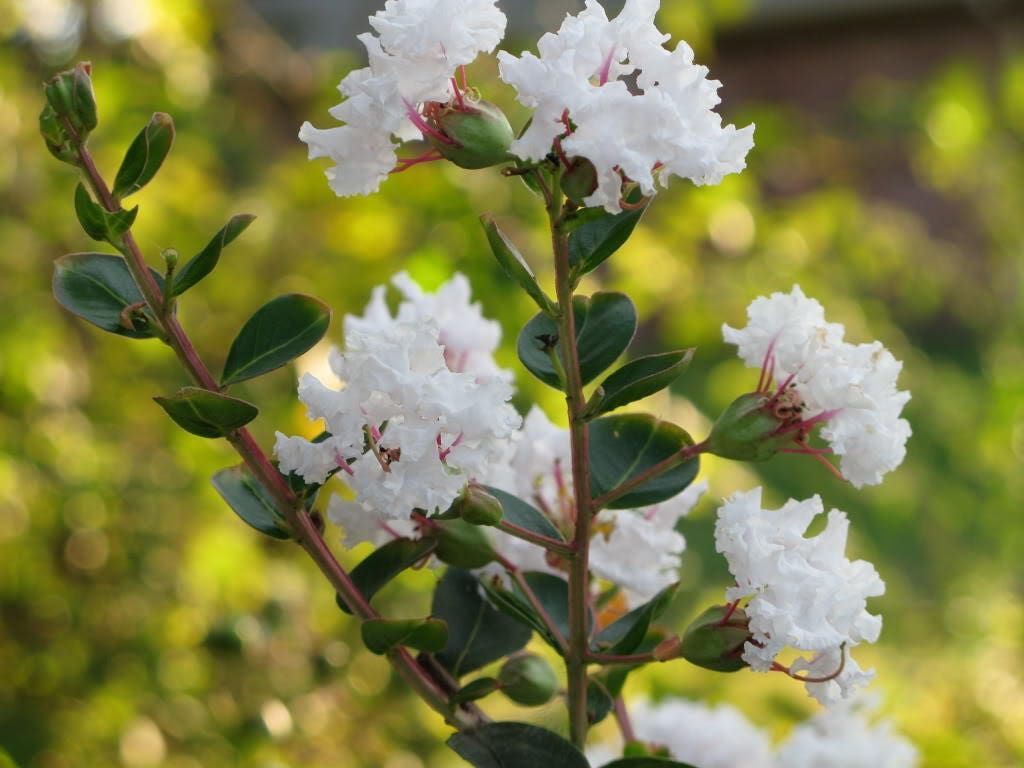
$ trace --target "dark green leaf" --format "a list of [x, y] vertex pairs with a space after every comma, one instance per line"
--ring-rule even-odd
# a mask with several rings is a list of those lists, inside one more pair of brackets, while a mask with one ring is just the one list
[[588, 411], [588, 417], [592, 418], [653, 394], [670, 385], [688, 367], [695, 350], [690, 349], [663, 353], [642, 357], [628, 363], [607, 377], [599, 387], [603, 394]]
[[[517, 583], [513, 582], [511, 590], [504, 587], [499, 581], [486, 579], [481, 582], [491, 601], [500, 610], [535, 629], [546, 642], [561, 653], [563, 649], [559, 641], [538, 613], [530, 600]], [[563, 640], [569, 637], [568, 610], [568, 586], [564, 580], [552, 574], [538, 573], [525, 573], [524, 578], [551, 622], [560, 634]], [[588, 627], [592, 625], [593, 617], [588, 614]]]
[[564, 537], [552, 523], [538, 510], [531, 505], [515, 496], [499, 489], [489, 486], [484, 486], [486, 490], [500, 502], [504, 513], [503, 520], [524, 529], [543, 536], [560, 541], [564, 541]]
[[173, 121], [170, 115], [158, 112], [153, 114], [149, 122], [130, 145], [115, 178], [113, 194], [116, 198], [121, 199], [141, 189], [155, 176], [171, 149], [175, 134]]
[[695, 768], [691, 764], [679, 762], [668, 758], [649, 756], [643, 756], [639, 757], [631, 757], [619, 759], [606, 764], [600, 768]]
[[552, 732], [534, 725], [510, 722], [501, 722], [488, 724], [472, 730], [456, 733], [447, 740], [447, 745], [461, 757], [476, 768], [586, 768], [590, 768], [586, 758], [573, 744]]
[[[589, 438], [592, 494], [596, 498], [693, 444], [692, 438], [680, 427], [645, 414], [628, 414], [600, 418], [590, 424]], [[672, 498], [691, 484], [699, 472], [699, 459], [695, 457], [642, 484], [609, 504], [609, 508], [628, 509], [651, 505]]]
[[[351, 571], [350, 578], [362, 594], [369, 600], [382, 588], [403, 571], [420, 562], [432, 552], [436, 545], [435, 541], [423, 539], [415, 540], [400, 538], [384, 544], [369, 555]], [[340, 599], [337, 603], [345, 613], [352, 613]]]
[[113, 213], [107, 211], [92, 199], [84, 185], [80, 183], [76, 186], [74, 202], [76, 214], [81, 225], [88, 236], [98, 241], [107, 241], [112, 242], [118, 238], [131, 227], [138, 213], [138, 207], [128, 210], [123, 209]]
[[508, 277], [512, 278], [537, 304], [544, 313], [550, 315], [555, 313], [555, 305], [538, 284], [535, 277], [518, 250], [499, 227], [490, 214], [485, 214], [480, 217], [493, 253], [502, 269]]
[[184, 387], [173, 398], [157, 397], [153, 398], [177, 424], [187, 431], [198, 436], [210, 438], [223, 437], [253, 420], [259, 412], [257, 407], [241, 399], [195, 387]]
[[[120, 335], [135, 339], [153, 338], [155, 334], [148, 320], [137, 313], [131, 313], [132, 327], [125, 325], [126, 308], [143, 303], [143, 298], [123, 258], [111, 254], [93, 253], [78, 253], [65, 256], [56, 260], [53, 282], [53, 293], [58, 302], [69, 311], [102, 329]], [[162, 278], [151, 270], [158, 283], [162, 286]]]
[[593, 270], [606, 260], [626, 242], [646, 210], [647, 205], [634, 210], [626, 210], [616, 214], [607, 213], [574, 229], [570, 235], [569, 242], [570, 263], [573, 268], [573, 276], [577, 278]]
[[484, 677], [473, 681], [462, 687], [450, 697], [451, 704], [461, 704], [477, 700], [491, 694], [501, 688], [498, 680], [492, 677]]
[[259, 309], [244, 325], [230, 348], [222, 377], [222, 385], [229, 385], [261, 375], [282, 366], [307, 351], [323, 337], [329, 325], [331, 312], [325, 304], [314, 298], [299, 294], [288, 294], [272, 300]]
[[610, 713], [614, 705], [614, 700], [600, 678], [592, 677], [588, 680], [587, 695], [587, 712], [588, 722], [592, 725], [599, 723]]
[[199, 253], [187, 262], [174, 278], [171, 295], [176, 296], [183, 293], [204, 278], [216, 267], [223, 249], [242, 233], [256, 217], [248, 214], [233, 216], [229, 221]]
[[661, 615], [673, 599], [678, 589], [678, 583], [662, 589], [653, 599], [622, 617], [601, 631], [594, 640], [594, 646], [596, 650], [613, 654], [631, 654], [640, 646], [646, 636], [651, 623]]
[[[598, 292], [589, 298], [580, 296], [574, 297], [573, 307], [582, 381], [587, 384], [614, 362], [628, 347], [635, 333], [637, 325], [636, 310], [631, 300], [624, 294], [615, 292]], [[559, 331], [557, 323], [543, 313], [538, 313], [524, 326], [517, 339], [517, 350], [523, 365], [542, 381], [552, 387], [560, 388], [559, 376], [547, 350], [549, 346], [557, 350], [558, 357], [564, 368], [564, 361], [557, 346]]]
[[437, 655], [437, 660], [456, 677], [461, 677], [524, 647], [531, 637], [530, 628], [496, 610], [481, 596], [477, 579], [468, 571], [456, 568], [449, 568], [436, 586], [431, 609], [433, 615], [446, 621], [449, 629], [448, 643]]
[[447, 639], [447, 628], [444, 621], [432, 618], [404, 620], [373, 619], [362, 622], [361, 631], [364, 644], [372, 653], [383, 655], [396, 646], [405, 646], [427, 652], [437, 652], [445, 646]]
[[221, 496], [243, 521], [260, 532], [277, 539], [288, 539], [289, 535], [283, 521], [279, 518], [274, 500], [269, 493], [252, 475], [243, 464], [219, 470], [212, 478], [213, 485]]

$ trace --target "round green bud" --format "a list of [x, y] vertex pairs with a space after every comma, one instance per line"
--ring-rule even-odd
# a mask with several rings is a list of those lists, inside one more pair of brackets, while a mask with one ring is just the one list
[[751, 638], [746, 614], [741, 608], [730, 609], [730, 606], [714, 606], [703, 613], [687, 628], [682, 637], [678, 655], [695, 665], [715, 671], [724, 672], [737, 671], [749, 665], [741, 658], [743, 646]]
[[509, 149], [514, 137], [514, 133], [504, 113], [493, 104], [486, 101], [471, 102], [467, 102], [463, 107], [451, 107], [446, 109], [435, 118], [436, 127], [452, 141], [446, 142], [432, 136], [426, 137], [441, 155], [460, 167], [468, 169], [480, 169], [512, 161]]
[[500, 501], [479, 486], [471, 483], [465, 488], [463, 492], [453, 505], [461, 519], [473, 525], [497, 526], [503, 516], [503, 509]]
[[98, 121], [96, 104], [90, 76], [91, 68], [87, 63], [80, 63], [74, 69], [59, 73], [44, 84], [44, 92], [46, 99], [58, 118], [66, 119], [71, 126], [79, 135], [79, 139], [84, 139], [87, 134], [96, 127]]
[[458, 519], [451, 520], [434, 520], [425, 534], [434, 538], [438, 542], [434, 553], [442, 562], [462, 568], [473, 569], [482, 567], [494, 561], [496, 556], [487, 534], [477, 526]]
[[755, 392], [742, 395], [729, 405], [714, 424], [708, 442], [708, 452], [726, 459], [755, 462], [768, 460], [793, 441], [793, 432], [777, 433], [784, 422], [771, 408], [772, 394]]
[[499, 671], [498, 679], [502, 692], [511, 700], [524, 706], [541, 706], [551, 700], [558, 688], [558, 677], [551, 667], [541, 656], [527, 654], [510, 658]]
[[569, 167], [562, 176], [562, 190], [571, 201], [582, 206], [587, 204], [583, 200], [596, 190], [598, 183], [596, 168], [591, 161], [585, 158], [577, 157], [572, 160]]

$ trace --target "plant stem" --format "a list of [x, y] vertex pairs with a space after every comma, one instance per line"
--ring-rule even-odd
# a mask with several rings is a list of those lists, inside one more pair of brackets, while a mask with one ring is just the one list
[[635, 488], [664, 473], [694, 458], [707, 450], [708, 440], [685, 448], [643, 471], [604, 494], [594, 499], [591, 503], [592, 514], [595, 514], [613, 501], [619, 498]]
[[567, 558], [573, 558], [577, 555], [573, 545], [539, 534], [503, 520], [497, 526], [500, 530], [509, 535], [535, 544], [549, 551]]
[[547, 611], [519, 569], [511, 561], [499, 555], [498, 559], [500, 563], [526, 596], [532, 606], [558, 644], [563, 654], [567, 652], [568, 646], [562, 632], [555, 624]]
[[586, 404], [578, 354], [573, 306], [573, 292], [568, 243], [569, 237], [562, 227], [562, 210], [563, 198], [560, 186], [560, 176], [555, 174], [548, 209], [555, 265], [557, 298], [559, 309], [559, 340], [565, 369], [566, 401], [570, 433], [575, 513], [573, 545], [577, 556], [570, 561], [568, 609], [569, 627], [568, 652], [566, 658], [570, 736], [573, 743], [582, 748], [585, 742], [589, 724], [587, 714], [587, 673], [589, 590], [589, 553], [592, 515], [591, 511], [588, 439], [588, 426], [582, 415]]
[[[271, 493], [294, 538], [312, 559], [354, 615], [363, 620], [380, 617], [335, 557], [302, 504], [249, 432], [242, 427], [226, 437], [260, 484]], [[128, 268], [166, 342], [173, 350], [195, 383], [208, 391], [219, 392], [221, 388], [174, 314], [168, 311], [167, 300], [146, 263], [130, 230], [121, 237]], [[471, 727], [487, 719], [474, 705], [452, 709], [447, 695], [429, 673], [419, 665], [406, 649], [400, 647], [386, 655], [396, 670], [427, 704], [457, 728]], [[65, 126], [74, 138], [82, 170], [96, 197], [109, 213], [121, 210], [83, 141], [78, 140], [69, 124]]]

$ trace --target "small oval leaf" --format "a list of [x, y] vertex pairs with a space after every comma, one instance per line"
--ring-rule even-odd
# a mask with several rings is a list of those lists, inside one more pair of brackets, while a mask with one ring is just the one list
[[493, 254], [504, 272], [518, 284], [535, 302], [543, 313], [550, 315], [555, 313], [555, 305], [538, 284], [532, 271], [516, 247], [499, 227], [490, 214], [484, 214], [480, 218]]
[[678, 590], [679, 584], [675, 583], [665, 588], [649, 601], [626, 614], [602, 630], [595, 638], [593, 644], [595, 650], [612, 654], [631, 654], [643, 643], [652, 622], [666, 610]]
[[[363, 596], [369, 600], [382, 588], [398, 575], [430, 555], [436, 545], [435, 541], [424, 539], [413, 540], [406, 538], [400, 538], [384, 544], [369, 555], [351, 571], [350, 578]], [[337, 603], [344, 613], [352, 613], [340, 598]]]
[[398, 646], [405, 646], [430, 653], [440, 651], [447, 643], [447, 627], [444, 621], [432, 618], [407, 620], [370, 619], [362, 623], [361, 632], [364, 645], [373, 653], [382, 655]]
[[570, 235], [569, 242], [570, 263], [573, 269], [573, 276], [577, 279], [595, 269], [618, 250], [628, 239], [644, 214], [648, 206], [643, 206], [633, 210], [625, 210], [616, 214], [607, 213], [595, 219], [590, 220], [573, 230]]
[[157, 112], [153, 114], [150, 120], [129, 147], [115, 178], [113, 193], [116, 198], [121, 199], [143, 188], [156, 174], [166, 158], [173, 144], [175, 133], [173, 120], [169, 114]]
[[196, 387], [184, 387], [173, 397], [157, 397], [153, 398], [177, 424], [187, 431], [198, 436], [210, 438], [222, 437], [252, 421], [259, 413], [257, 407], [243, 400]]
[[586, 415], [592, 418], [653, 394], [668, 386], [685, 371], [693, 357], [694, 349], [688, 349], [663, 353], [642, 357], [628, 363], [605, 379], [600, 386], [603, 393]]
[[555, 733], [533, 725], [511, 722], [499, 722], [456, 733], [449, 738], [446, 744], [461, 757], [476, 768], [537, 768], [550, 766], [554, 768], [589, 768], [589, 764], [582, 752], [571, 743]]
[[290, 539], [285, 524], [278, 515], [274, 500], [243, 464], [219, 470], [212, 478], [212, 483], [220, 495], [243, 521], [260, 532], [277, 539]]
[[559, 541], [564, 541], [562, 534], [541, 512], [528, 503], [509, 493], [490, 486], [483, 487], [501, 503], [504, 514], [502, 520], [534, 533]]
[[193, 286], [213, 271], [219, 260], [222, 250], [241, 234], [254, 220], [255, 216], [247, 214], [233, 216], [229, 221], [196, 256], [189, 260], [174, 278], [172, 287], [170, 292], [172, 296], [178, 296]]
[[[628, 347], [636, 331], [637, 325], [636, 309], [629, 297], [619, 292], [599, 292], [590, 297], [574, 296], [573, 307], [582, 382], [587, 384], [613, 363]], [[543, 313], [538, 313], [523, 327], [517, 341], [517, 350], [521, 361], [528, 370], [549, 386], [561, 388], [560, 378], [547, 349], [554, 349], [564, 368], [564, 363], [558, 343], [559, 328], [556, 322]]]
[[[692, 438], [680, 427], [645, 414], [626, 414], [599, 418], [590, 424], [589, 441], [593, 499], [599, 497], [693, 444]], [[643, 507], [664, 501], [678, 494], [691, 484], [699, 472], [699, 457], [695, 457], [659, 475], [611, 502], [608, 508], [623, 509]]]
[[128, 210], [122, 209], [112, 213], [107, 211], [92, 199], [84, 185], [79, 183], [75, 189], [74, 206], [79, 222], [88, 236], [97, 241], [104, 241], [113, 243], [133, 225], [138, 212], [138, 207]]
[[312, 297], [300, 294], [288, 294], [272, 300], [259, 309], [244, 325], [230, 348], [222, 376], [222, 385], [229, 385], [264, 374], [284, 365], [313, 347], [326, 333], [330, 321], [331, 311], [324, 303]]
[[466, 703], [483, 698], [498, 690], [500, 687], [499, 681], [492, 677], [483, 677], [470, 682], [451, 695], [449, 700], [453, 705]]
[[[126, 323], [126, 310], [143, 304], [143, 298], [123, 258], [111, 254], [93, 253], [75, 253], [56, 259], [52, 288], [55, 298], [65, 309], [108, 332], [134, 339], [154, 338], [155, 334], [148, 319], [140, 313], [131, 314], [131, 326]], [[162, 276], [151, 270], [158, 284], [162, 286]]]

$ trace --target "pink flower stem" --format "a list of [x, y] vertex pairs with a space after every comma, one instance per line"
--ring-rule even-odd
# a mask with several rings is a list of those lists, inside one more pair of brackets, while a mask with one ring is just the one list
[[595, 514], [609, 504], [635, 488], [665, 473], [707, 451], [709, 442], [706, 440], [700, 443], [686, 447], [658, 463], [632, 477], [632, 478], [593, 500], [591, 504], [591, 509]]

